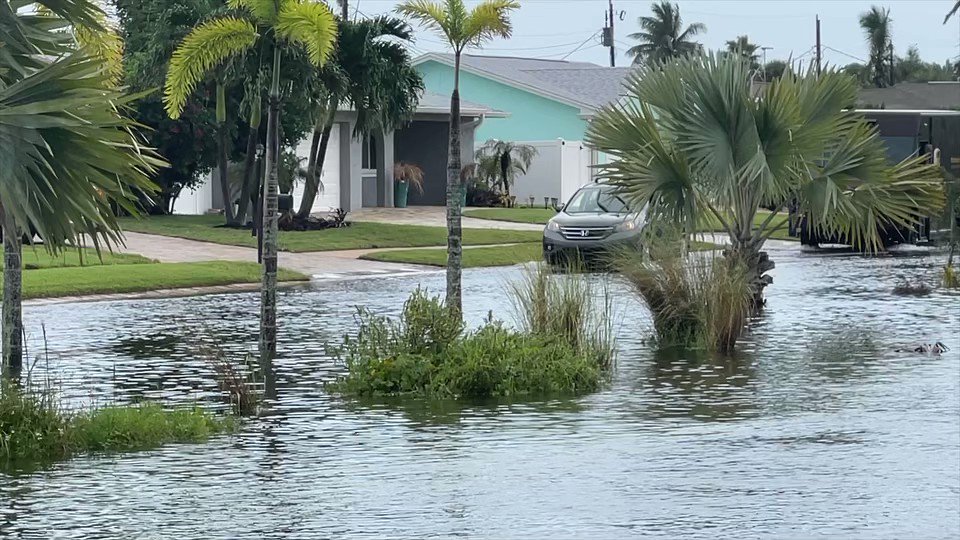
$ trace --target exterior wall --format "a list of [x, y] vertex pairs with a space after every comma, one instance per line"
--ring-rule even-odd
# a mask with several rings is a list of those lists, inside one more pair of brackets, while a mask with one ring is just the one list
[[[321, 181], [323, 185], [322, 191], [317, 196], [312, 207], [312, 213], [319, 213], [324, 214], [338, 207], [340, 202], [340, 179], [339, 124], [334, 124], [332, 130], [325, 157], [321, 177]], [[312, 133], [297, 146], [297, 155], [306, 159], [309, 155]], [[294, 201], [294, 208], [298, 209], [303, 196], [304, 186], [302, 182], [298, 182], [293, 189]]]
[[[410, 125], [395, 132], [394, 137], [395, 159], [419, 166], [424, 172], [424, 193], [411, 189], [408, 196], [408, 206], [425, 205], [445, 205], [447, 149], [449, 133], [449, 123], [437, 121], [414, 121]], [[470, 148], [474, 141], [469, 140]]]
[[594, 159], [594, 152], [577, 141], [551, 140], [553, 141], [528, 141], [523, 143], [533, 146], [538, 152], [526, 174], [517, 178], [510, 192], [517, 197], [517, 203], [528, 204], [530, 195], [534, 197], [534, 206], [543, 205], [544, 197], [557, 198], [563, 203], [581, 186], [591, 181], [592, 172], [590, 168]]
[[[580, 109], [461, 70], [461, 98], [510, 113], [510, 117], [501, 119], [487, 118], [476, 132], [476, 142], [482, 143], [490, 139], [514, 141], [540, 141], [561, 138], [568, 140], [582, 140], [588, 123], [579, 117]], [[453, 87], [453, 67], [434, 61], [427, 61], [417, 66], [423, 77], [426, 88], [431, 92], [443, 95], [451, 95]]]
[[200, 215], [204, 214], [213, 207], [213, 183], [209, 175], [205, 182], [193, 189], [186, 189], [182, 190], [179, 196], [174, 202], [173, 213], [181, 215]]

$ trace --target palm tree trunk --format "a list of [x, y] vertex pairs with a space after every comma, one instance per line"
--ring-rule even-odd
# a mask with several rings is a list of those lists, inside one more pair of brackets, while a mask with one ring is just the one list
[[773, 278], [766, 273], [775, 268], [775, 263], [769, 259], [768, 253], [760, 249], [761, 245], [754, 238], [744, 241], [732, 237], [733, 244], [730, 249], [724, 251], [726, 258], [740, 262], [745, 266], [749, 283], [752, 293], [752, 305], [754, 312], [759, 312], [765, 304], [763, 293], [764, 289], [773, 282]]
[[446, 278], [447, 276], [447, 286], [446, 305], [456, 317], [462, 317], [462, 248], [460, 175], [461, 165], [461, 136], [459, 82], [460, 54], [458, 50], [455, 55], [455, 83], [451, 98], [451, 105], [449, 139], [447, 176], [446, 215], [448, 234]]
[[259, 103], [254, 103], [251, 110], [251, 114], [249, 122], [249, 128], [243, 172], [243, 180], [236, 218], [237, 222], [242, 226], [246, 224], [246, 217], [256, 182], [256, 177], [257, 145], [259, 141], [261, 114]]
[[229, 129], [226, 120], [226, 101], [224, 84], [218, 83], [216, 88], [217, 94], [216, 109], [217, 131], [217, 150], [218, 174], [223, 201], [226, 224], [230, 226], [237, 225], [230, 193], [230, 188], [228, 178], [228, 141]]
[[22, 249], [21, 236], [12, 215], [6, 212], [0, 206], [0, 220], [2, 220], [2, 228], [4, 252], [4, 272], [2, 310], [2, 373], [4, 377], [17, 377], [22, 369], [23, 356], [22, 295]]
[[309, 217], [314, 203], [319, 191], [320, 179], [331, 134], [335, 111], [331, 110], [337, 100], [331, 97], [328, 108], [323, 112], [321, 121], [315, 126], [312, 138], [303, 197], [297, 214], [298, 218], [305, 219]]
[[265, 176], [265, 183], [263, 193], [262, 235], [263, 241], [261, 302], [260, 337], [260, 354], [262, 362], [268, 362], [275, 356], [277, 335], [276, 316], [278, 229], [278, 161], [277, 150], [280, 104], [279, 81], [280, 57], [280, 48], [275, 46], [269, 102], [267, 130]]

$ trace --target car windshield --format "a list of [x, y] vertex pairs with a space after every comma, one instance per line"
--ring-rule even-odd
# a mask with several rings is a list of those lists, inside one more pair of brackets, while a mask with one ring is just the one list
[[629, 208], [623, 199], [613, 193], [613, 188], [609, 188], [592, 187], [582, 189], [575, 194], [563, 210], [565, 212], [569, 214], [600, 213], [608, 213], [617, 214], [629, 212]]

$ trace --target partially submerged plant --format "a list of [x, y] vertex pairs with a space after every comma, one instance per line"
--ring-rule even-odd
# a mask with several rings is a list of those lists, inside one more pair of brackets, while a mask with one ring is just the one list
[[258, 363], [251, 355], [245, 355], [242, 366], [234, 361], [218, 345], [206, 344], [200, 348], [200, 355], [211, 367], [214, 371], [219, 389], [224, 394], [225, 400], [230, 406], [233, 413], [237, 415], [255, 415], [258, 411], [261, 400], [262, 381], [258, 377], [259, 372]]
[[932, 288], [924, 282], [916, 283], [912, 283], [908, 281], [902, 281], [895, 286], [892, 293], [899, 296], [924, 296], [928, 295], [932, 292]]

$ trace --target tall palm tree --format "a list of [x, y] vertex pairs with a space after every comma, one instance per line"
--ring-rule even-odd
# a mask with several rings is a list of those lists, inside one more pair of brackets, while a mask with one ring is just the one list
[[347, 103], [356, 111], [357, 119], [354, 135], [359, 135], [377, 130], [391, 129], [410, 119], [415, 112], [423, 86], [422, 77], [412, 65], [410, 56], [404, 44], [412, 41], [412, 30], [404, 21], [391, 17], [382, 16], [358, 21], [340, 21], [336, 50], [321, 72], [320, 77], [326, 88], [326, 98], [317, 114], [318, 119], [312, 136], [304, 193], [297, 216], [302, 219], [308, 217], [319, 190], [321, 173], [336, 111], [340, 104]]
[[643, 31], [629, 34], [630, 38], [641, 42], [628, 50], [626, 54], [634, 56], [634, 63], [657, 63], [667, 60], [681, 57], [699, 52], [702, 48], [700, 44], [691, 40], [694, 36], [706, 32], [706, 26], [701, 23], [693, 23], [684, 30], [678, 6], [668, 1], [662, 1], [651, 5], [652, 16], [638, 17], [638, 24]]
[[510, 194], [510, 187], [519, 175], [526, 174], [534, 158], [538, 152], [536, 148], [530, 145], [506, 141], [494, 140], [489, 140], [477, 151], [475, 156], [477, 165], [475, 174], [491, 185], [499, 187], [508, 198]]
[[739, 57], [748, 64], [753, 71], [759, 68], [759, 55], [757, 52], [759, 48], [758, 44], [751, 43], [747, 35], [742, 35], [733, 40], [728, 40], [726, 44], [728, 52]]
[[621, 187], [622, 195], [639, 207], [649, 203], [652, 215], [665, 215], [684, 225], [688, 233], [712, 219], [721, 224], [730, 241], [729, 257], [741, 260], [750, 271], [755, 303], [762, 303], [762, 289], [772, 280], [763, 274], [773, 267], [762, 251], [765, 241], [785, 224], [775, 211], [759, 225], [753, 223], [761, 204], [781, 208], [794, 199], [812, 227], [819, 232], [839, 234], [863, 249], [880, 249], [879, 226], [893, 223], [910, 226], [944, 204], [943, 183], [937, 168], [916, 157], [891, 166], [887, 161], [885, 148], [875, 129], [847, 107], [856, 100], [857, 86], [851, 77], [830, 70], [818, 78], [811, 72], [799, 77], [788, 71], [754, 99], [746, 64], [728, 55], [713, 55], [635, 71], [625, 84], [630, 99], [606, 107], [593, 120], [586, 139], [591, 146], [614, 157], [601, 168], [601, 176]]
[[396, 9], [399, 13], [440, 34], [454, 51], [454, 86], [451, 99], [447, 176], [446, 211], [448, 234], [447, 289], [446, 304], [457, 317], [461, 316], [462, 306], [461, 275], [462, 271], [461, 205], [461, 152], [460, 99], [459, 88], [461, 56], [468, 47], [479, 47], [485, 42], [497, 37], [509, 38], [512, 32], [509, 14], [520, 7], [518, 0], [484, 0], [469, 11], [462, 0], [446, 0], [442, 2], [427, 0], [406, 0]]
[[[143, 146], [136, 132], [136, 124], [120, 113], [136, 96], [123, 96], [117, 89], [110, 69], [104, 69], [104, 59], [96, 48], [77, 49], [76, 34], [102, 32], [103, 14], [96, 5], [86, 0], [37, 1], [40, 8], [27, 15], [12, 8], [9, 2], [0, 2], [0, 37], [5, 53], [0, 58], [0, 210], [4, 249], [2, 364], [4, 374], [16, 375], [22, 367], [22, 234], [36, 232], [43, 240], [44, 248], [54, 253], [79, 244], [86, 236], [98, 250], [122, 241], [114, 206], [137, 215], [139, 197], [155, 192], [150, 177], [162, 161]], [[70, 26], [75, 32], [60, 31]]]
[[262, 195], [262, 273], [260, 330], [259, 345], [261, 360], [266, 362], [276, 354], [276, 305], [278, 230], [278, 164], [281, 56], [285, 45], [302, 48], [315, 66], [323, 65], [332, 52], [336, 39], [336, 19], [326, 4], [295, 0], [230, 0], [228, 4], [238, 12], [214, 18], [200, 25], [184, 38], [172, 57], [165, 86], [164, 99], [168, 114], [173, 118], [179, 116], [189, 96], [207, 73], [230, 59], [259, 46], [264, 58], [271, 59], [267, 77], [269, 81], [264, 187]]
[[888, 9], [872, 6], [870, 10], [860, 15], [860, 25], [866, 35], [869, 48], [869, 65], [874, 84], [878, 87], [885, 87], [892, 83], [890, 79], [890, 67], [887, 62], [892, 53], [891, 20]]

